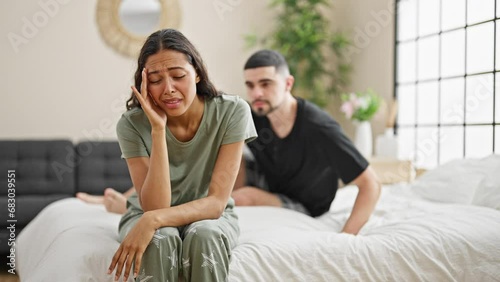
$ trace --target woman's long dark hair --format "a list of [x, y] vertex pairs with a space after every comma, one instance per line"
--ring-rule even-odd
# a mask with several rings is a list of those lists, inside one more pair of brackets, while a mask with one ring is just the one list
[[[213, 84], [209, 79], [206, 68], [200, 55], [192, 43], [179, 31], [172, 29], [164, 29], [155, 32], [148, 37], [141, 50], [138, 59], [138, 64], [134, 79], [136, 88], [140, 91], [142, 76], [142, 71], [149, 56], [153, 55], [163, 50], [173, 50], [185, 54], [187, 60], [194, 68], [200, 80], [196, 85], [197, 95], [207, 98], [212, 98], [220, 95]], [[127, 111], [135, 107], [142, 107], [132, 91], [131, 97], [127, 100], [126, 105]]]

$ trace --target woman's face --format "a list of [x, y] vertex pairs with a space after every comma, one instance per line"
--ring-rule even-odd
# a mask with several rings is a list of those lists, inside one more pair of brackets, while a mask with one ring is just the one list
[[147, 85], [148, 91], [157, 105], [167, 113], [167, 116], [179, 116], [183, 114], [188, 110], [196, 96], [196, 83], [200, 80], [193, 66], [187, 60], [185, 54], [171, 50], [163, 50], [148, 57], [145, 65], [147, 72]]

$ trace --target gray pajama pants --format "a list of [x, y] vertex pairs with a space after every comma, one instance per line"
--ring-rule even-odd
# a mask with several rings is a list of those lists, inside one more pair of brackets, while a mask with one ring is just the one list
[[[157, 229], [143, 256], [141, 266], [136, 281], [161, 282], [171, 282], [178, 281], [180, 276], [186, 281], [227, 281], [231, 251], [237, 242], [239, 234], [238, 218], [232, 208], [226, 208], [222, 216], [215, 220], [204, 220], [180, 227], [165, 227]], [[142, 215], [143, 211], [133, 206], [129, 206], [127, 213], [121, 218], [119, 229], [120, 241], [122, 241]]]

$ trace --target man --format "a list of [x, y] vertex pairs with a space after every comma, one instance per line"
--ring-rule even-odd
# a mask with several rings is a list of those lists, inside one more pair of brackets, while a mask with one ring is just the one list
[[[359, 192], [351, 214], [342, 231], [346, 233], [357, 234], [370, 217], [380, 194], [380, 186], [374, 173], [367, 162], [344, 134], [338, 123], [327, 114], [314, 105], [300, 98], [293, 97], [291, 93], [294, 81], [283, 56], [279, 52], [268, 50], [261, 50], [252, 55], [245, 64], [244, 72], [247, 95], [252, 108], [253, 119], [259, 135], [257, 139], [248, 144], [251, 154], [244, 159], [255, 160], [249, 163], [243, 162], [232, 195], [238, 206], [272, 206], [288, 208], [314, 216], [318, 216], [328, 211], [337, 191], [339, 178], [345, 183], [353, 183], [358, 186]], [[102, 197], [79, 194], [79, 198], [88, 202], [104, 202], [110, 211], [122, 211], [126, 203], [126, 198], [111, 191], [103, 201]]]
[[[311, 103], [300, 98], [295, 98], [291, 93], [294, 81], [284, 58], [280, 53], [270, 50], [262, 50], [255, 53], [249, 58], [244, 67], [244, 74], [248, 98], [251, 105], [254, 122], [258, 132], [258, 138], [248, 144], [255, 160], [257, 173], [247, 170], [251, 175], [244, 176], [245, 168], [240, 168], [240, 174], [232, 195], [238, 205], [273, 206], [289, 208], [314, 216], [318, 216], [328, 211], [337, 191], [339, 178], [345, 183], [353, 183], [358, 186], [359, 192], [351, 214], [342, 231], [346, 233], [356, 234], [368, 220], [377, 202], [380, 192], [380, 184], [365, 158], [358, 152], [343, 132], [338, 123], [327, 114]], [[243, 179], [248, 179], [250, 186], [243, 186]]]

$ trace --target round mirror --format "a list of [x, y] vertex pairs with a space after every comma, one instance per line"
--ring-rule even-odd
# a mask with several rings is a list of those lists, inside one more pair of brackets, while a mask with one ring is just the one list
[[119, 14], [121, 22], [126, 30], [134, 34], [141, 36], [146, 36], [152, 33], [159, 25], [160, 15], [161, 10], [160, 3], [156, 0], [123, 0], [120, 6]]
[[180, 25], [181, 12], [178, 0], [98, 0], [96, 10], [96, 20], [101, 36], [106, 44], [111, 47], [119, 53], [128, 57], [137, 58], [140, 50], [144, 42], [148, 35], [157, 30], [167, 28], [173, 28], [178, 29]]

